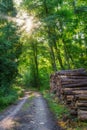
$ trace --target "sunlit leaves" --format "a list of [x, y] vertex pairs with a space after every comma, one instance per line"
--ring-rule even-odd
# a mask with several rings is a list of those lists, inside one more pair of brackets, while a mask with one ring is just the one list
[[[87, 51], [86, 38], [87, 40], [86, 33], [86, 13], [86, 4], [87, 2], [82, 0], [77, 0], [76, 2], [73, 0], [67, 1], [69, 0], [63, 1], [65, 0], [35, 0], [23, 0], [22, 6], [20, 6], [30, 14], [28, 15], [34, 15], [34, 18], [39, 20], [40, 25], [32, 34], [29, 40], [26, 40], [26, 45], [24, 45], [26, 52], [27, 53], [23, 52], [24, 56], [23, 55], [21, 60], [23, 59], [26, 63], [25, 68], [25, 70], [29, 64], [29, 68], [28, 71], [32, 73], [32, 77], [35, 71], [34, 60], [34, 49], [36, 48], [32, 48], [32, 43], [36, 41], [37, 45], [37, 58], [38, 64], [39, 76], [43, 77], [43, 80], [46, 74], [58, 69], [68, 69], [72, 68], [85, 67], [86, 69], [86, 61]], [[78, 12], [78, 9], [83, 10]]]

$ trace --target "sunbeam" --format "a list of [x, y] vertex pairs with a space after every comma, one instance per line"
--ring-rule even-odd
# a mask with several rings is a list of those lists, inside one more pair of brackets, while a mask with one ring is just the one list
[[16, 6], [17, 13], [16, 17], [14, 17], [8, 16], [0, 12], [0, 19], [5, 19], [9, 21], [15, 22], [17, 25], [18, 27], [19, 25], [19, 32], [21, 30], [27, 32], [28, 33], [32, 32], [32, 30], [35, 26], [33, 20], [35, 19], [33, 17], [28, 15], [28, 13], [23, 10], [19, 8], [22, 1], [23, 0], [14, 0], [15, 8]]
[[15, 22], [17, 25], [18, 26], [19, 26], [21, 30], [24, 30], [29, 33], [33, 28], [34, 26], [33, 21], [33, 17], [28, 16], [26, 12], [25, 14], [24, 12], [20, 14], [19, 13], [16, 17], [12, 17], [2, 14], [0, 14], [0, 19], [5, 19], [9, 21]]

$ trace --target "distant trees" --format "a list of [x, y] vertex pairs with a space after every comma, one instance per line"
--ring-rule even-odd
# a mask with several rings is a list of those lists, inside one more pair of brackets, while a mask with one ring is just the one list
[[[87, 2], [82, 0], [80, 2], [79, 0], [77, 1], [72, 0], [68, 1], [60, 0], [36, 0], [37, 1], [31, 0], [24, 0], [22, 4], [22, 8], [26, 10], [30, 15], [35, 16], [33, 17], [39, 20], [41, 24], [36, 32], [36, 30], [34, 30], [35, 35], [35, 39], [41, 39], [36, 41], [40, 46], [37, 47], [37, 48], [40, 52], [43, 51], [44, 46], [45, 44], [45, 47], [43, 59], [44, 59], [46, 55], [46, 59], [47, 58], [46, 64], [49, 60], [50, 66], [50, 71], [48, 68], [48, 73], [54, 71], [56, 71], [60, 69], [69, 69], [81, 67], [87, 68], [87, 46], [86, 42], [87, 38], [86, 33], [87, 33], [86, 29], [87, 25], [87, 18], [86, 20], [87, 12]], [[37, 53], [38, 71], [40, 74], [40, 70], [39, 66], [44, 66], [44, 63], [39, 62], [40, 53]], [[31, 36], [31, 40], [33, 35], [33, 33]], [[33, 48], [32, 48], [33, 50], [35, 49]]]

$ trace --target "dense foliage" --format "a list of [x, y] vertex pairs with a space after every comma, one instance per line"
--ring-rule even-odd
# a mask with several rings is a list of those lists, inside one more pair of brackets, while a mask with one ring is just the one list
[[[34, 71], [38, 70], [38, 74], [36, 74], [36, 78], [39, 73], [39, 78], [42, 77], [41, 81], [46, 82], [46, 80], [51, 72], [56, 71], [62, 69], [69, 69], [78, 68], [82, 67], [87, 68], [87, 20], [87, 2], [82, 0], [80, 1], [78, 0], [77, 2], [73, 0], [67, 1], [69, 0], [64, 1], [64, 0], [59, 1], [57, 0], [35, 0], [37, 1], [31, 0], [24, 0], [22, 3], [22, 8], [28, 12], [31, 15], [40, 23], [38, 27], [32, 32], [29, 40], [29, 36], [28, 34], [28, 38], [30, 43], [34, 43], [35, 46], [36, 47], [31, 49], [31, 47], [27, 48], [28, 53], [30, 49], [29, 60], [29, 66], [31, 66], [28, 70], [28, 72], [31, 71], [31, 73], [30, 77], [28, 77], [30, 80], [31, 74], [33, 78], [33, 73]], [[31, 51], [32, 49], [35, 53], [35, 48], [37, 49], [36, 58]], [[31, 63], [32, 56], [34, 61], [34, 64]], [[33, 45], [26, 42], [26, 45], [28, 43], [30, 47], [31, 46]], [[38, 60], [36, 64], [35, 60]], [[37, 70], [35, 66], [37, 65]], [[32, 70], [33, 65], [34, 67]], [[26, 54], [27, 56], [27, 51]], [[46, 79], [43, 78], [45, 77]]]
[[[18, 59], [21, 53], [21, 47], [20, 38], [18, 32], [18, 30], [16, 24], [11, 22], [12, 21], [5, 20], [1, 18], [0, 21], [0, 107], [3, 103], [3, 105], [7, 105], [7, 104], [12, 102], [11, 98], [12, 99], [13, 97], [13, 101], [15, 99], [17, 95], [14, 96], [15, 93], [16, 95], [15, 91], [13, 90], [12, 85], [13, 84], [18, 73]], [[8, 1], [3, 0], [1, 1], [0, 2], [0, 11], [1, 13], [5, 13], [9, 15], [10, 16], [12, 16], [15, 11], [14, 12], [14, 8], [13, 5], [12, 0], [8, 0]], [[13, 91], [12, 93], [11, 90]], [[10, 101], [5, 101], [8, 100]], [[3, 98], [4, 96], [4, 100]]]

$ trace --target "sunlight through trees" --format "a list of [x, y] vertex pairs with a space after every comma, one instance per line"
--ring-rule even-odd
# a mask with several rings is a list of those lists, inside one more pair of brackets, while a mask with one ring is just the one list
[[9, 85], [10, 87], [14, 82], [21, 84], [21, 86], [34, 87], [39, 88], [42, 86], [42, 88], [49, 88], [49, 74], [55, 71], [78, 68], [87, 68], [87, 12], [87, 2], [82, 0], [77, 0], [76, 2], [73, 0], [68, 1], [68, 0], [32, 0], [0, 0], [0, 72], [1, 70], [0, 77], [0, 85], [2, 88], [2, 90], [0, 90], [1, 95], [4, 95], [5, 90], [7, 95], [7, 87], [9, 91], [10, 89]]

